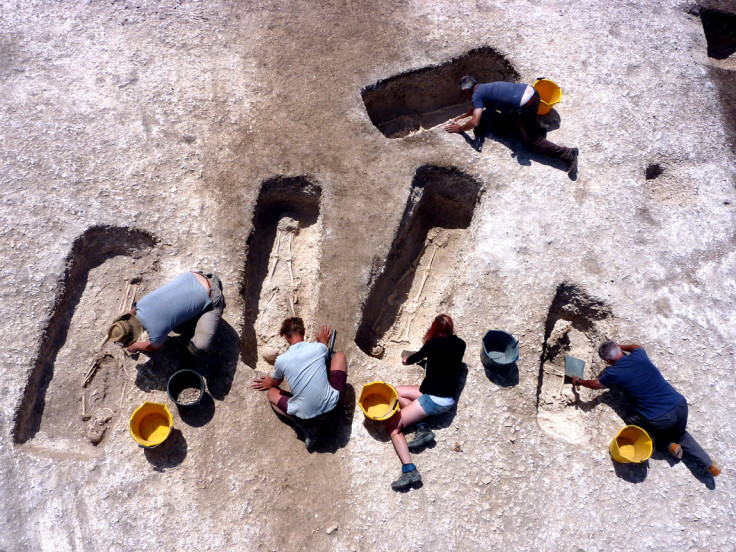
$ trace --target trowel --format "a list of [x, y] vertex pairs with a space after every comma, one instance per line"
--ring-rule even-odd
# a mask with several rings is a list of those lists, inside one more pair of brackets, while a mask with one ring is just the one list
[[561, 395], [563, 387], [564, 387], [565, 377], [575, 377], [582, 378], [584, 374], [585, 361], [572, 357], [568, 355], [565, 355], [565, 371], [560, 388], [558, 395]]
[[336, 339], [336, 329], [333, 329], [330, 336], [328, 343], [328, 348], [326, 362], [327, 370], [329, 376], [329, 369], [331, 362], [332, 356], [334, 353], [334, 347]]
[[565, 355], [565, 376], [583, 378], [585, 362], [582, 360], [572, 357], [568, 355]]

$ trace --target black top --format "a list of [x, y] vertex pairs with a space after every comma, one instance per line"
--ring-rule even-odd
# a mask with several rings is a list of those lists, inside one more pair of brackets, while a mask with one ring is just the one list
[[466, 346], [465, 341], [453, 335], [433, 338], [426, 342], [420, 350], [407, 358], [406, 364], [414, 364], [427, 358], [426, 375], [420, 387], [420, 393], [443, 397], [453, 398], [457, 390], [458, 380], [462, 364], [462, 360]]

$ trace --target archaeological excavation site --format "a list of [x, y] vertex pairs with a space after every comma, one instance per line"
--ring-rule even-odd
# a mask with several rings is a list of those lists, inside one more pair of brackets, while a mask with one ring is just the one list
[[[0, 9], [1, 256], [3, 260], [0, 437], [0, 552], [271, 551], [736, 551], [736, 445], [734, 372], [736, 356], [736, 2], [727, 0], [601, 2], [597, 0], [340, 2], [235, 1], [11, 2]], [[449, 337], [429, 332], [439, 314], [450, 317], [465, 353], [450, 367], [432, 357], [406, 365], [402, 358]], [[300, 418], [303, 390], [321, 385], [328, 408]], [[283, 321], [303, 319], [306, 345], [281, 334]], [[607, 360], [598, 348], [610, 340], [623, 346]], [[576, 171], [569, 155], [550, 156], [551, 146], [576, 150]], [[450, 390], [432, 386], [452, 371]], [[465, 95], [459, 83], [467, 75], [476, 81]], [[304, 350], [321, 351], [317, 362], [303, 360]], [[347, 382], [334, 377], [346, 359]], [[512, 104], [499, 90], [519, 91]]]

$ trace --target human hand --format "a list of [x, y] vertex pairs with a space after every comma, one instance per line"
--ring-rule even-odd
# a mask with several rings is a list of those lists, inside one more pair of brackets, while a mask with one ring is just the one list
[[572, 379], [572, 385], [575, 386], [579, 387], [578, 381], [581, 379], [579, 377], [573, 376]]
[[317, 341], [327, 346], [329, 338], [331, 329], [329, 325], [322, 325], [315, 335]]
[[444, 130], [450, 133], [459, 133], [461, 129], [460, 125], [457, 123], [450, 123], [444, 127]]
[[401, 362], [402, 360], [402, 364], [406, 365], [407, 363], [408, 355], [402, 355]]
[[253, 381], [252, 388], [260, 391], [264, 391], [269, 389], [273, 387], [272, 377], [267, 376], [262, 376], [257, 378]]

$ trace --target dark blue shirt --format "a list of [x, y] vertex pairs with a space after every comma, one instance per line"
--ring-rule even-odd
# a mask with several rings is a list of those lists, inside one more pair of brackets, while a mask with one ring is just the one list
[[603, 386], [618, 388], [628, 395], [634, 400], [637, 413], [646, 419], [651, 420], [657, 419], [670, 411], [684, 401], [684, 397], [676, 391], [664, 378], [648, 357], [643, 348], [637, 348], [629, 354], [622, 357], [612, 366], [606, 369], [598, 379]]
[[516, 110], [520, 107], [523, 96], [528, 86], [527, 84], [513, 83], [501, 81], [491, 83], [479, 84], [474, 90], [471, 101], [474, 109], [485, 108], [496, 109], [505, 113], [510, 113]]

